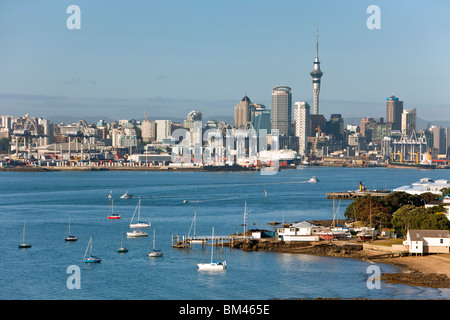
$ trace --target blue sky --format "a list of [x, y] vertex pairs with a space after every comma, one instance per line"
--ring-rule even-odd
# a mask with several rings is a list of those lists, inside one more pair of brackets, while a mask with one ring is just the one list
[[[184, 118], [190, 110], [199, 110], [206, 116], [232, 115], [235, 104], [247, 93], [252, 101], [270, 106], [272, 86], [285, 85], [292, 87], [293, 100], [312, 101], [312, 82], [309, 73], [313, 68], [316, 24], [320, 23], [319, 54], [323, 73], [320, 112], [328, 118], [331, 113], [341, 113], [344, 117], [357, 116], [385, 117], [385, 98], [393, 94], [403, 100], [405, 108], [417, 108], [418, 116], [427, 120], [450, 119], [450, 22], [448, 18], [450, 3], [446, 0], [420, 1], [370, 1], [356, 0], [334, 1], [270, 1], [262, 0], [218, 1], [176, 0], [154, 1], [149, 0], [109, 1], [54, 0], [30, 1], [0, 0], [0, 114], [22, 115], [26, 113], [46, 117], [65, 115], [78, 117], [99, 116], [117, 119], [143, 118], [143, 107], [150, 118], [176, 117]], [[81, 30], [70, 30], [66, 27], [67, 7], [74, 4], [81, 8]], [[370, 30], [366, 27], [367, 7], [374, 4], [381, 8], [381, 30]]]

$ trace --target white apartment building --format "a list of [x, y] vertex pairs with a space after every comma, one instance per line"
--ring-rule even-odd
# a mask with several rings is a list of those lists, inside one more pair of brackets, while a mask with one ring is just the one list
[[310, 107], [308, 103], [303, 101], [295, 101], [294, 113], [295, 129], [295, 134], [299, 139], [299, 154], [304, 157], [308, 152], [308, 145], [309, 125]]

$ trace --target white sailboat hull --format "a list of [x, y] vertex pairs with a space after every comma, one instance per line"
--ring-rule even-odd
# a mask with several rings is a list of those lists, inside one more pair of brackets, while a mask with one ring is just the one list
[[201, 263], [197, 264], [199, 270], [216, 271], [226, 270], [226, 261], [221, 262], [223, 263], [218, 263], [213, 261], [209, 263]]
[[154, 251], [149, 253], [148, 252], [148, 257], [161, 257], [163, 256], [163, 252], [161, 251]]
[[140, 222], [142, 223], [129, 224], [130, 228], [149, 228], [151, 227], [151, 223], [146, 223]]

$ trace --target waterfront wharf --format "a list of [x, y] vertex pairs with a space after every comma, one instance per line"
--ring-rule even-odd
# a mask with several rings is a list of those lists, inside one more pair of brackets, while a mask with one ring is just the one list
[[354, 199], [362, 197], [369, 195], [373, 197], [384, 197], [390, 194], [390, 191], [386, 190], [380, 190], [382, 191], [375, 190], [371, 191], [369, 190], [365, 191], [361, 191], [357, 191], [335, 192], [326, 193], [326, 198], [329, 199]]
[[228, 246], [231, 248], [233, 247], [234, 241], [241, 240], [251, 239], [251, 235], [246, 237], [237, 235], [221, 236], [214, 235], [216, 236], [212, 237], [211, 235], [207, 236], [185, 236], [185, 235], [181, 237], [177, 234], [176, 236], [172, 235], [172, 247], [176, 248], [180, 248], [184, 249], [191, 248], [193, 244], [200, 244], [204, 247], [208, 246], [208, 242], [212, 243], [209, 245], [222, 246]]

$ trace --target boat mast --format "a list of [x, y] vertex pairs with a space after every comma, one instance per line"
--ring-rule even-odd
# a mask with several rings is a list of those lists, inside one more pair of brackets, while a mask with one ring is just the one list
[[214, 226], [212, 229], [212, 238], [211, 253], [211, 263], [213, 260], [213, 256], [214, 240]]

